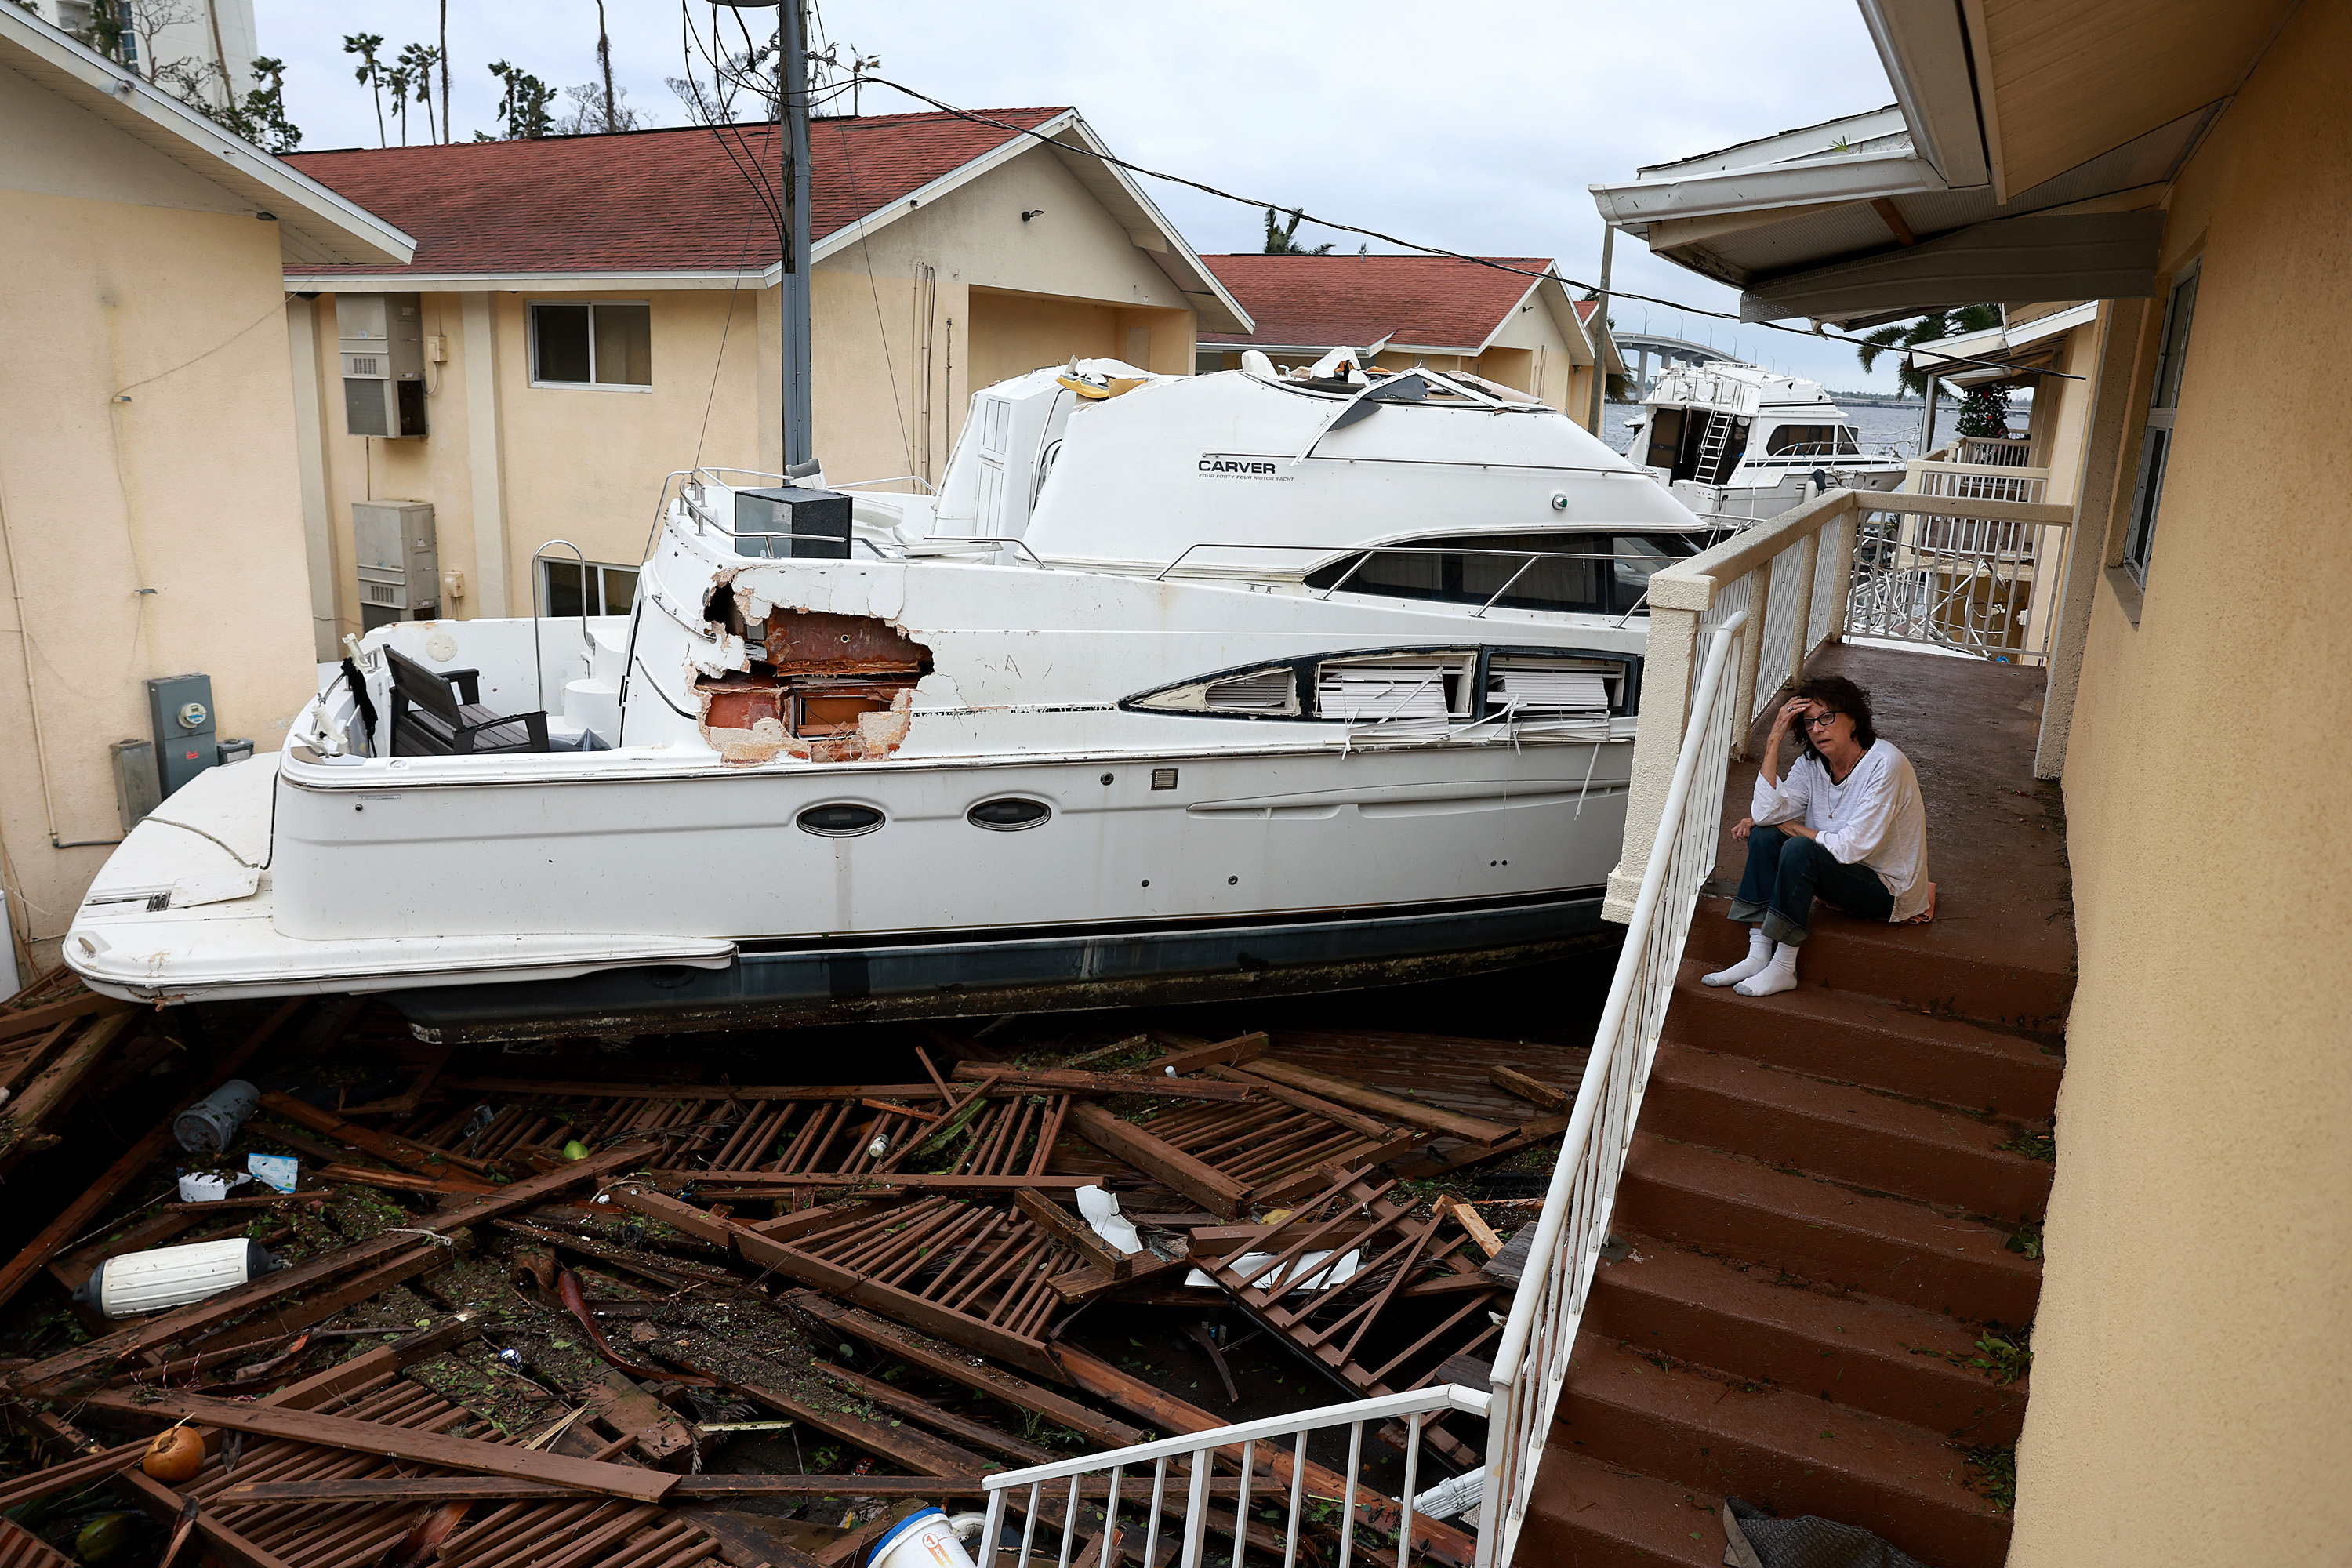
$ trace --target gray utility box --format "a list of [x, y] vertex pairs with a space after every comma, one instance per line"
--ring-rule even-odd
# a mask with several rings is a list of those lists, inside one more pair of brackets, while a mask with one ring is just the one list
[[419, 293], [335, 295], [339, 350], [348, 434], [391, 438], [422, 438], [426, 436], [425, 348]]
[[427, 618], [438, 609], [439, 574], [434, 507], [429, 503], [411, 500], [353, 501], [354, 553], [363, 629], [369, 630], [399, 620]]
[[217, 765], [217, 733], [209, 677], [201, 673], [149, 679], [146, 683], [154, 742], [154, 756], [161, 797], [167, 798], [198, 773]]
[[736, 495], [735, 521], [738, 553], [778, 558], [847, 559], [850, 553], [851, 497], [839, 492], [789, 486], [772, 489], [739, 490]]
[[110, 756], [117, 794], [121, 830], [126, 835], [161, 804], [155, 742], [146, 739], [124, 739], [110, 745]]

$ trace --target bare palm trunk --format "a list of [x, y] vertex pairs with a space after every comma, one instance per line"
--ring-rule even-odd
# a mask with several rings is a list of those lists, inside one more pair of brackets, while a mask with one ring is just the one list
[[439, 0], [439, 44], [440, 47], [442, 141], [446, 145], [450, 140], [451, 81], [446, 31], [447, 0]]
[[599, 26], [597, 55], [603, 79], [604, 122], [603, 128], [606, 132], [616, 129], [616, 100], [610, 53], [609, 39], [606, 29], [604, 0], [598, 0]]
[[205, 13], [209, 26], [225, 102], [224, 107], [234, 109], [238, 101], [237, 84], [232, 79], [226, 58], [215, 0], [205, 0]]

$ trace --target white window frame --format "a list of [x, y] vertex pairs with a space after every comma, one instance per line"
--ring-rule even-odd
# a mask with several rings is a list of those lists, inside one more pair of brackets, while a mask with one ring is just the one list
[[[530, 300], [526, 325], [530, 376], [529, 385], [534, 389], [572, 390], [643, 395], [652, 393], [655, 384], [609, 384], [594, 381], [595, 342], [594, 310], [607, 306], [643, 306], [648, 312], [648, 353], [650, 358], [651, 325], [650, 300], [592, 300], [551, 298]], [[541, 306], [586, 307], [590, 311], [588, 343], [590, 381], [582, 382], [545, 380], [540, 375], [537, 315]]]
[[[594, 580], [596, 607], [587, 611], [591, 618], [630, 614], [629, 610], [614, 611], [605, 607], [603, 573], [606, 571], [626, 572], [637, 581], [638, 592], [642, 592], [642, 565], [594, 561], [581, 562], [546, 556], [540, 560], [539, 605], [549, 607], [544, 612], [549, 618], [557, 618], [558, 613], [551, 608], [554, 599], [551, 569], [559, 565], [571, 569], [585, 568], [586, 572], [596, 574]], [[583, 593], [588, 584], [583, 576]], [[569, 612], [562, 618], [571, 618]]]
[[[2170, 459], [2177, 411], [2183, 388], [2202, 258], [2189, 263], [2173, 279], [2167, 292], [2149, 404], [2143, 429], [2138, 476], [2125, 531], [2120, 565], [2144, 593], [2154, 536], [2159, 521], [2165, 479]], [[2171, 403], [2160, 402], [2170, 381]]]

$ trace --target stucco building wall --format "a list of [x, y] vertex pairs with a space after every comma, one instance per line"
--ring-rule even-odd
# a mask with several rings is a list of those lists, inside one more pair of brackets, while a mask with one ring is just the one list
[[0, 254], [9, 258], [0, 314], [6, 329], [8, 374], [0, 377], [0, 507], [8, 646], [0, 651], [0, 871], [25, 903], [17, 929], [47, 964], [107, 846], [56, 849], [49, 839], [112, 841], [121, 836], [108, 744], [150, 734], [143, 680], [196, 670], [211, 676], [219, 731], [273, 750], [311, 691], [311, 649], [278, 234], [224, 190], [17, 77], [0, 70]]
[[[2081, 977], [2072, 1013], [2030, 1406], [2021, 1444], [2014, 1567], [2339, 1562], [2352, 1528], [2352, 1492], [2337, 1431], [2352, 1389], [2352, 959], [2341, 904], [2352, 877], [2352, 823], [2343, 806], [2347, 733], [2352, 733], [2352, 558], [2342, 547], [2347, 496], [2337, 342], [2352, 302], [2343, 236], [2352, 232], [2352, 122], [2338, 68], [2352, 54], [2352, 11], [2320, 5], [2295, 13], [2175, 184], [2160, 264], [2168, 274], [2201, 258], [2200, 283], [2164, 500], [2144, 599], [2113, 574], [2096, 589], [2064, 774]], [[2108, 517], [2110, 561], [2120, 549], [2162, 310], [2139, 331], [2125, 456]]]

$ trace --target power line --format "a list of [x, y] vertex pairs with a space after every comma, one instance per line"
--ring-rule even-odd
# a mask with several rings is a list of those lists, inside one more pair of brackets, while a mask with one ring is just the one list
[[[868, 74], [863, 79], [896, 90], [950, 115], [1036, 140], [1062, 151], [1089, 156], [1138, 175], [1173, 184], [1255, 208], [1276, 210], [1299, 216], [1310, 224], [1382, 241], [1411, 250], [1533, 279], [1553, 279], [1568, 286], [1599, 292], [1598, 285], [1554, 272], [1536, 271], [1302, 212], [1298, 207], [1245, 196], [1188, 177], [1150, 169], [1106, 153], [1061, 142], [1036, 131], [956, 107], [899, 82]], [[1885, 350], [1890, 346], [1815, 326], [1808, 330], [1769, 321], [1743, 322], [1738, 314], [1612, 288], [1612, 300], [1629, 300], [1799, 336]], [[1945, 365], [1963, 364], [2014, 371], [2015, 365], [1938, 351], [1937, 358]], [[2052, 371], [2037, 373], [2072, 381], [2086, 378]]]

